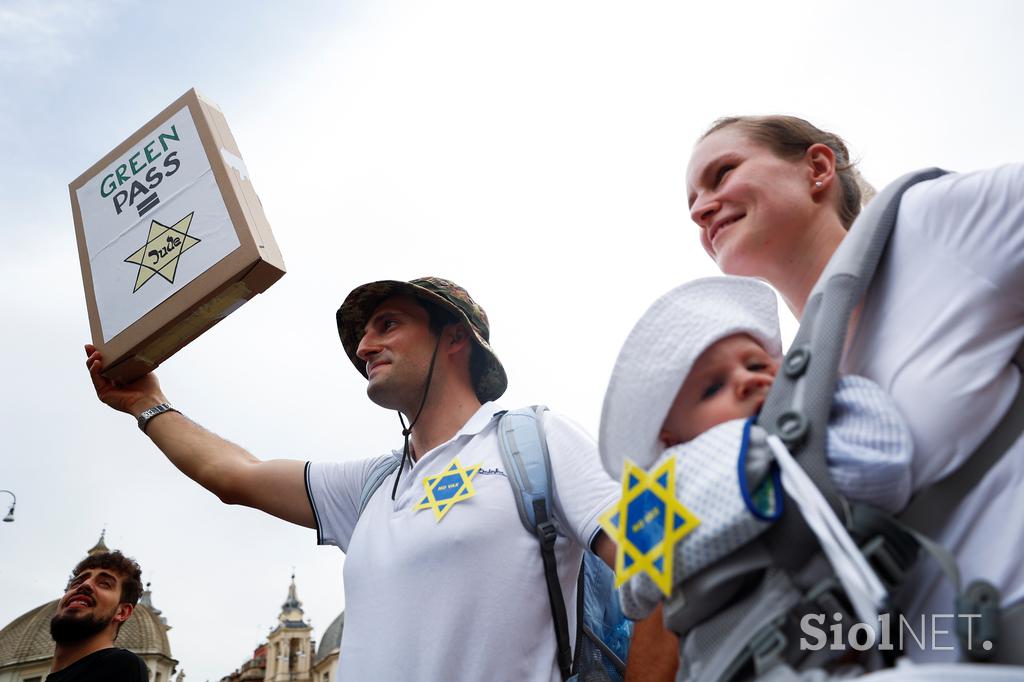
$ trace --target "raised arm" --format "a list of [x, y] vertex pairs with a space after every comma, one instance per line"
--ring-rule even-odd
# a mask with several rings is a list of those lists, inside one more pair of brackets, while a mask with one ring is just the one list
[[[293, 460], [260, 460], [244, 449], [224, 439], [175, 411], [153, 419], [147, 426], [146, 434], [178, 469], [228, 504], [239, 504], [255, 508], [287, 521], [315, 529], [315, 520], [305, 487], [304, 462]], [[86, 344], [87, 364], [98, 398], [114, 409], [138, 417], [144, 410], [168, 401], [162, 392], [155, 374], [150, 373], [130, 384], [119, 386], [102, 376], [103, 359], [94, 346]]]

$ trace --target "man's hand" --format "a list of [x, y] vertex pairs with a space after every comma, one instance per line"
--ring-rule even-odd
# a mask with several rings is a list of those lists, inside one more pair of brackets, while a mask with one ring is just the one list
[[644, 620], [636, 622], [629, 650], [625, 675], [626, 682], [671, 682], [675, 679], [679, 661], [679, 638], [664, 625], [663, 607], [660, 603], [657, 608]]
[[114, 409], [131, 414], [136, 417], [144, 410], [167, 401], [161, 390], [156, 376], [152, 373], [147, 374], [132, 383], [120, 386], [100, 374], [103, 368], [103, 359], [101, 354], [92, 344], [85, 344], [85, 350], [87, 357], [86, 365], [90, 373], [97, 396], [103, 402]]
[[591, 547], [592, 551], [607, 564], [613, 572], [615, 569], [615, 564], [617, 547], [614, 541], [607, 534], [604, 530], [600, 530], [593, 541]]

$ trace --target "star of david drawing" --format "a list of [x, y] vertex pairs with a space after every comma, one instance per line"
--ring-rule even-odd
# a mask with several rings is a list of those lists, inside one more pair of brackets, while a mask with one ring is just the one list
[[629, 460], [625, 460], [621, 498], [599, 518], [601, 525], [617, 545], [616, 560], [616, 588], [641, 571], [647, 573], [662, 592], [668, 597], [671, 592], [674, 550], [677, 543], [699, 525], [699, 520], [675, 498], [675, 460], [670, 458], [649, 474]]
[[194, 212], [189, 214], [171, 226], [164, 225], [153, 219], [151, 223], [146, 243], [123, 262], [139, 265], [133, 293], [137, 291], [155, 275], [159, 275], [168, 282], [173, 284], [180, 257], [183, 253], [197, 244], [202, 240], [189, 235], [188, 232]]
[[414, 507], [414, 510], [432, 509], [438, 523], [456, 503], [463, 501], [473, 496], [476, 492], [471, 481], [480, 469], [480, 463], [464, 468], [456, 456], [441, 474], [425, 477], [423, 484], [427, 495]]

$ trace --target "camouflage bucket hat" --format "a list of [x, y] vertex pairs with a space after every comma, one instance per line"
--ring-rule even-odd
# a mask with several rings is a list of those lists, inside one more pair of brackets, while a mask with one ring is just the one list
[[346, 354], [362, 375], [366, 377], [365, 363], [355, 355], [368, 320], [381, 301], [392, 295], [409, 295], [422, 300], [431, 302], [450, 312], [470, 329], [476, 342], [484, 356], [483, 367], [475, 381], [475, 392], [481, 402], [495, 400], [503, 394], [507, 387], [507, 377], [499, 360], [489, 344], [489, 323], [485, 312], [470, 296], [466, 290], [451, 281], [435, 277], [423, 277], [406, 282], [391, 280], [384, 280], [361, 285], [350, 292], [336, 314], [337, 327]]

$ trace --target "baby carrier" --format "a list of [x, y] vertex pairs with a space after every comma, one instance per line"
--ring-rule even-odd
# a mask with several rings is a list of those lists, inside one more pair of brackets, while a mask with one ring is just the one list
[[[917, 492], [906, 511], [894, 517], [869, 506], [849, 502], [836, 492], [825, 460], [827, 425], [850, 316], [863, 296], [880, 260], [895, 222], [902, 193], [915, 183], [940, 177], [946, 171], [931, 168], [906, 175], [885, 188], [858, 218], [811, 292], [798, 333], [782, 364], [756, 423], [771, 442], [777, 436], [847, 530], [883, 590], [877, 611], [899, 614], [899, 588], [916, 560], [935, 560], [956, 588], [955, 614], [979, 614], [968, 621], [972, 631], [965, 632], [963, 619], [957, 618], [957, 634], [965, 660], [1024, 665], [1024, 606], [1001, 610], [998, 589], [983, 580], [962, 587], [955, 562], [946, 551], [928, 538], [944, 526], [953, 510], [1017, 438], [1024, 426], [1024, 380], [1011, 407], [995, 429], [957, 471], [930, 487]], [[827, 613], [819, 629], [846, 643], [858, 641], [856, 599], [846, 591], [815, 534], [786, 491], [783, 515], [766, 533], [676, 586], [665, 608], [665, 625], [680, 636], [680, 680], [824, 679], [829, 672], [839, 674], [878, 670], [892, 665], [901, 652], [876, 636], [868, 647], [801, 647], [803, 618]], [[1015, 363], [1020, 367], [1023, 353], [1019, 351]]]

